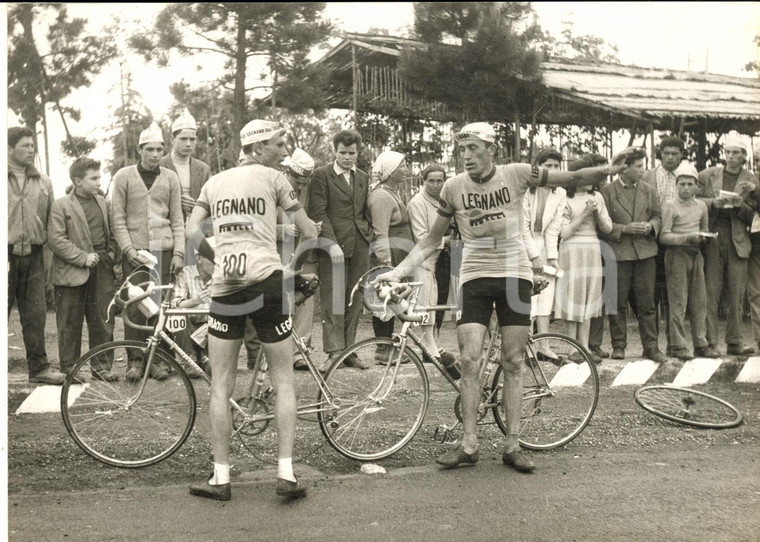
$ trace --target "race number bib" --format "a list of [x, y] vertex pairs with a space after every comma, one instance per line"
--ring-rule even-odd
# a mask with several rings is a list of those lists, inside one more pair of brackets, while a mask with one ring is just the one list
[[187, 325], [187, 321], [185, 315], [170, 315], [167, 319], [165, 327], [169, 332], [175, 333], [186, 329]]

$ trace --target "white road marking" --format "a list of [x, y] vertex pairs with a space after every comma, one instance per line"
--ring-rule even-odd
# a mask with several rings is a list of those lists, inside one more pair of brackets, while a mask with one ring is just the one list
[[675, 386], [686, 387], [706, 383], [720, 366], [722, 362], [722, 359], [702, 358], [695, 358], [686, 362], [681, 370], [672, 383]]
[[[53, 413], [60, 412], [61, 386], [43, 385], [35, 388], [19, 407], [16, 411], [16, 414], [35, 413]], [[71, 386], [68, 399], [69, 405], [82, 393], [88, 384]]]
[[581, 364], [569, 363], [561, 367], [550, 383], [550, 385], [560, 387], [573, 387], [582, 386], [585, 381], [589, 378], [591, 372], [587, 364]]
[[658, 369], [659, 364], [651, 360], [644, 359], [637, 361], [627, 363], [612, 383], [611, 387], [627, 385], [642, 385], [646, 383], [652, 375]]
[[750, 357], [745, 363], [735, 382], [754, 383], [760, 383], [760, 357]]

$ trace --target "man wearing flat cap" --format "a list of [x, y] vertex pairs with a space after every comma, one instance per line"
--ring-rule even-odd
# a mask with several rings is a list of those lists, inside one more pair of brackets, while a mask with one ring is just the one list
[[197, 141], [196, 137], [197, 127], [195, 120], [186, 108], [172, 125], [172, 147], [171, 152], [159, 160], [159, 165], [169, 169], [176, 173], [179, 179], [181, 190], [181, 199], [183, 215], [186, 219], [190, 214], [203, 184], [210, 178], [210, 167], [204, 162], [194, 157]]
[[729, 136], [724, 143], [725, 166], [710, 167], [700, 172], [697, 195], [708, 206], [710, 231], [718, 234], [717, 238], [708, 240], [703, 250], [705, 265], [705, 278], [707, 297], [707, 339], [710, 347], [717, 348], [718, 340], [718, 309], [725, 283], [728, 292], [727, 307], [726, 342], [728, 355], [750, 355], [755, 349], [742, 343], [741, 326], [747, 282], [748, 263], [751, 251], [750, 228], [758, 201], [755, 193], [758, 186], [756, 177], [744, 167], [747, 154], [747, 144], [739, 138]]
[[[172, 276], [184, 268], [184, 221], [182, 211], [179, 179], [174, 172], [159, 165], [159, 161], [163, 154], [164, 144], [163, 134], [159, 126], [154, 122], [139, 135], [138, 152], [140, 159], [138, 164], [120, 169], [113, 177], [112, 216], [112, 227], [114, 236], [123, 254], [122, 263], [123, 274], [125, 278], [139, 266], [147, 264], [150, 260], [138, 251], [149, 251], [158, 261], [157, 270], [164, 285], [172, 282]], [[128, 363], [127, 380], [135, 382], [142, 377], [145, 366], [144, 360], [130, 359]], [[147, 338], [147, 332], [125, 326], [124, 339], [143, 341]], [[161, 364], [153, 363], [150, 377], [161, 380], [168, 376], [168, 369]], [[135, 315], [134, 322], [145, 325], [145, 319]], [[137, 282], [150, 280], [146, 278]]]

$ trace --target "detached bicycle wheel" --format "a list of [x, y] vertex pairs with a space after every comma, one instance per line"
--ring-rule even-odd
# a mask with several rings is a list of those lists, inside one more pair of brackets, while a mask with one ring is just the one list
[[[578, 436], [590, 422], [598, 402], [599, 382], [596, 366], [591, 362], [584, 348], [576, 341], [564, 335], [555, 333], [533, 335], [525, 350], [523, 373], [523, 387], [522, 408], [519, 427], [519, 442], [522, 447], [533, 450], [549, 450], [565, 445]], [[493, 372], [492, 389], [496, 389], [497, 404], [493, 409], [495, 420], [502, 432], [508, 433], [504, 404], [502, 377], [502, 367]]]
[[[416, 353], [406, 347], [402, 355], [409, 360], [396, 366], [396, 360], [399, 353], [392, 339], [374, 338], [359, 342], [348, 349], [328, 368], [325, 379], [337, 409], [333, 410], [319, 413], [320, 426], [329, 444], [345, 457], [362, 461], [376, 460], [388, 457], [400, 450], [412, 439], [422, 424], [428, 404], [429, 390], [427, 375]], [[320, 391], [318, 402], [327, 404], [327, 400]], [[369, 367], [365, 369], [345, 365], [347, 360], [355, 365]]]
[[[94, 459], [113, 466], [133, 468], [153, 465], [167, 458], [180, 448], [192, 431], [196, 413], [196, 400], [193, 387], [185, 373], [177, 363], [159, 350], [154, 353], [153, 364], [160, 362], [172, 370], [170, 377], [160, 381], [148, 378], [141, 393], [142, 379], [128, 383], [125, 374], [129, 365], [146, 363], [147, 351], [145, 343], [134, 341], [116, 341], [101, 345], [84, 354], [69, 372], [63, 385], [61, 396], [61, 410], [65, 427], [78, 446]], [[114, 375], [119, 380], [105, 381], [103, 375]]]
[[719, 429], [737, 427], [742, 421], [743, 417], [738, 409], [726, 401], [706, 393], [690, 389], [661, 385], [653, 385], [640, 388], [635, 391], [634, 396], [636, 403], [648, 412], [668, 420], [696, 427]]

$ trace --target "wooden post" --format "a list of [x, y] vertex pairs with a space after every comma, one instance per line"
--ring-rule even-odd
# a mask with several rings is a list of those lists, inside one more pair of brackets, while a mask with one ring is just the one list
[[358, 130], [358, 119], [357, 96], [357, 71], [356, 56], [355, 45], [352, 44], [351, 48], [352, 54], [352, 84], [353, 106], [354, 128]]

